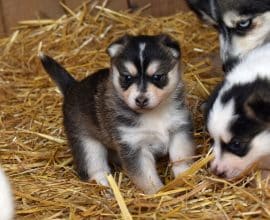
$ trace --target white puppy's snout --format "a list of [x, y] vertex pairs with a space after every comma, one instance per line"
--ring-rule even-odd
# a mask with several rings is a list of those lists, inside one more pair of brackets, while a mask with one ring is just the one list
[[211, 163], [210, 170], [213, 174], [217, 176], [222, 178], [226, 178], [226, 171], [224, 166], [223, 168], [223, 166], [219, 164], [214, 161], [214, 162]]

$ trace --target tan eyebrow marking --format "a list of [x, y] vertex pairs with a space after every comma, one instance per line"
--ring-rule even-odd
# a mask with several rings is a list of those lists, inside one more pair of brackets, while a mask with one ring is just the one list
[[129, 61], [126, 61], [124, 64], [124, 65], [128, 71], [132, 76], [136, 76], [138, 72], [138, 71], [135, 65], [133, 65], [135, 64]]
[[148, 66], [146, 72], [147, 75], [151, 76], [156, 73], [156, 72], [159, 68], [160, 66], [160, 62], [158, 61], [152, 61]]

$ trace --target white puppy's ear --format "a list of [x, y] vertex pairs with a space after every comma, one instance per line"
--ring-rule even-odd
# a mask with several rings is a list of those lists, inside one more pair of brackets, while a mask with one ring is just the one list
[[125, 46], [129, 40], [130, 38], [130, 36], [128, 35], [124, 35], [124, 36], [118, 39], [112, 43], [111, 43], [107, 49], [107, 52], [111, 58], [113, 58], [117, 56], [124, 50]]
[[171, 54], [175, 59], [179, 59], [181, 55], [181, 51], [179, 43], [171, 37], [169, 35], [165, 34], [160, 34], [162, 35], [158, 35], [157, 37], [161, 44], [167, 48]]
[[187, 0], [189, 7], [203, 20], [212, 25], [216, 25], [217, 23], [218, 5], [216, 0]]
[[269, 124], [270, 122], [270, 92], [268, 88], [255, 88], [253, 93], [247, 100], [244, 106], [245, 111], [247, 115], [247, 116], [260, 122], [264, 124]]

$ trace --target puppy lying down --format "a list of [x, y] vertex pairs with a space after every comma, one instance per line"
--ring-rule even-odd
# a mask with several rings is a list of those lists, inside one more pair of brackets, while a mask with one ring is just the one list
[[227, 75], [222, 83], [218, 85], [213, 94], [208, 101], [206, 109], [206, 123], [209, 132], [214, 141], [213, 147], [215, 158], [211, 165], [213, 171], [218, 175], [229, 179], [237, 177], [244, 171], [252, 166], [256, 163], [260, 169], [270, 169], [270, 164], [269, 160], [270, 156], [270, 61], [270, 43], [255, 49], [239, 60], [235, 66]]

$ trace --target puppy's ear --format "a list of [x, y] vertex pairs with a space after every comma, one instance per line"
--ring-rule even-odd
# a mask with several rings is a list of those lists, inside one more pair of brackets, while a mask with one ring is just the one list
[[159, 41], [163, 45], [167, 48], [168, 48], [170, 53], [171, 53], [174, 58], [179, 59], [181, 55], [181, 51], [179, 43], [168, 35], [166, 34], [162, 34], [157, 36]]
[[265, 88], [262, 89], [260, 88], [257, 89], [256, 88], [252, 95], [248, 98], [244, 106], [245, 111], [247, 116], [260, 122], [265, 124], [265, 123], [269, 124], [270, 122], [270, 93], [269, 89]]
[[130, 36], [128, 35], [124, 35], [124, 36], [118, 39], [112, 43], [111, 43], [107, 49], [107, 52], [111, 58], [113, 58], [117, 56], [122, 52], [130, 38]]
[[218, 6], [216, 0], [187, 0], [189, 7], [203, 20], [212, 25], [216, 25], [217, 23], [217, 16]]

